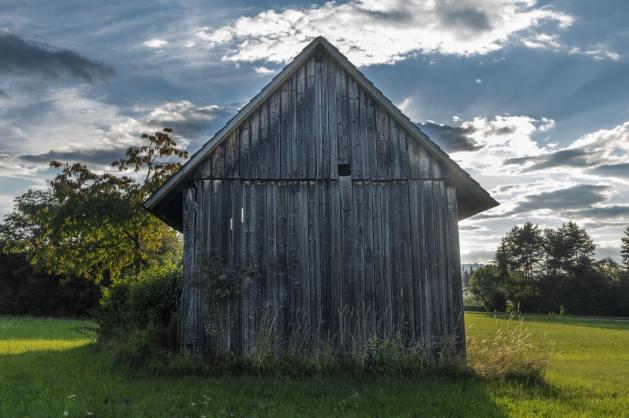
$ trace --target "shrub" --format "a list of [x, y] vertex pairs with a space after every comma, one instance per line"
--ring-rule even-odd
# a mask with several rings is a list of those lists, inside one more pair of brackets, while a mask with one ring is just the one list
[[172, 265], [149, 268], [136, 277], [117, 282], [105, 291], [97, 319], [99, 326], [99, 341], [110, 353], [115, 364], [135, 369], [175, 350], [177, 343], [177, 317], [182, 277], [182, 268]]
[[534, 343], [522, 320], [515, 324], [516, 318], [512, 315], [508, 320], [506, 328], [497, 330], [493, 338], [483, 339], [474, 336], [468, 340], [467, 349], [469, 363], [477, 375], [483, 378], [494, 380], [502, 380], [512, 378], [528, 380], [540, 380], [548, 362], [548, 347], [541, 346]]

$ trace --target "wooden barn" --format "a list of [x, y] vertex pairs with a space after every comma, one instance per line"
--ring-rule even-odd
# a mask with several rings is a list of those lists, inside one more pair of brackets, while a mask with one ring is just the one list
[[[464, 348], [464, 329], [458, 230], [458, 221], [497, 205], [496, 201], [424, 134], [330, 43], [317, 37], [144, 204], [147, 209], [184, 234], [184, 281], [181, 328], [183, 349], [197, 353], [221, 349], [246, 355], [253, 352], [262, 330], [270, 328], [284, 343], [297, 333], [315, 340], [335, 341], [347, 327], [359, 327], [365, 333], [383, 338], [394, 335], [407, 343], [434, 347], [446, 338], [456, 337], [457, 347]], [[219, 303], [210, 303], [203, 283], [215, 270], [212, 260], [218, 260], [227, 274], [241, 266], [253, 267], [249, 275], [238, 276], [238, 290]]]

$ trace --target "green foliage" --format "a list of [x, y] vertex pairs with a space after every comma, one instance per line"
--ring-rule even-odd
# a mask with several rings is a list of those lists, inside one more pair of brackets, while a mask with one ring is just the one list
[[470, 291], [479, 302], [489, 311], [504, 311], [506, 307], [507, 296], [503, 281], [497, 267], [493, 265], [480, 266], [470, 277]]
[[586, 231], [574, 222], [563, 223], [557, 230], [547, 229], [545, 233], [546, 269], [549, 273], [582, 271], [592, 266], [595, 247], [591, 238]]
[[629, 273], [629, 225], [624, 231], [624, 235], [621, 239], [621, 255], [623, 262], [624, 266]]
[[30, 190], [16, 198], [13, 211], [5, 216], [4, 221], [0, 226], [0, 240], [3, 244], [3, 250], [15, 254], [23, 254], [34, 267], [54, 274], [84, 278], [104, 285], [129, 271], [137, 274], [152, 261], [169, 249], [178, 253], [176, 233], [141, 207], [142, 202], [169, 176], [181, 166], [180, 162], [169, 160], [173, 158], [187, 158], [187, 153], [177, 148], [175, 143], [170, 137], [171, 130], [166, 129], [151, 136], [145, 135], [147, 145], [131, 147], [127, 151], [127, 158], [112, 163], [122, 171], [131, 169], [144, 175], [142, 181], [138, 182], [135, 177], [94, 172], [83, 164], [51, 162], [52, 167], [62, 171], [49, 182], [49, 188], [44, 190]]
[[161, 356], [170, 351], [174, 351], [177, 343], [177, 318], [181, 289], [182, 274], [181, 267], [173, 265], [169, 266], [153, 266], [130, 279], [117, 281], [105, 292], [100, 311], [96, 318], [99, 325], [99, 340], [103, 347], [111, 352], [114, 363], [129, 368], [138, 368], [156, 356]]
[[555, 229], [547, 229], [542, 233], [538, 227], [528, 223], [521, 227], [515, 226], [502, 240], [496, 251], [496, 266], [487, 266], [472, 274], [470, 278], [470, 292], [488, 310], [511, 310], [517, 308], [523, 312], [558, 313], [562, 308], [574, 314], [629, 316], [629, 274], [623, 272], [619, 265], [610, 258], [593, 262], [594, 246], [591, 238], [584, 229], [573, 222], [568, 222]]
[[541, 257], [544, 250], [544, 241], [541, 229], [536, 225], [528, 222], [521, 227], [516, 225], [512, 229], [502, 240], [496, 254], [496, 258], [499, 270], [503, 273], [507, 271], [516, 271], [523, 275], [526, 279], [530, 279], [540, 268]]
[[21, 315], [81, 317], [90, 315], [97, 306], [101, 294], [99, 288], [90, 282], [79, 278], [70, 278], [43, 273], [34, 270], [28, 262], [20, 255], [8, 255], [0, 252], [0, 315]]

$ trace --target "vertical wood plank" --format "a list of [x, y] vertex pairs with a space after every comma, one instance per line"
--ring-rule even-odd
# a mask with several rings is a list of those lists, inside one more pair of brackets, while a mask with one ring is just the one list
[[259, 143], [259, 155], [257, 159], [259, 165], [257, 173], [258, 173], [258, 178], [267, 179], [271, 178], [269, 169], [270, 159], [270, 147], [269, 124], [269, 119], [270, 99], [261, 105], [260, 112]]
[[280, 177], [281, 154], [281, 94], [282, 96], [281, 90], [273, 94], [270, 100], [269, 131], [269, 159], [268, 166], [269, 178], [276, 179]]
[[419, 205], [420, 205], [420, 198], [418, 195], [418, 186], [416, 180], [409, 180], [408, 184], [409, 194], [409, 207], [411, 248], [412, 278], [413, 306], [413, 311], [416, 341], [420, 343], [425, 343], [425, 335], [423, 327], [423, 316], [422, 307], [424, 296], [422, 292], [422, 288], [421, 255], [422, 249], [420, 245], [421, 235], [423, 227]]
[[224, 168], [225, 164], [225, 150], [227, 144], [223, 143], [217, 147], [211, 155], [211, 159], [212, 169], [211, 168], [213, 178], [224, 178], [225, 176]]
[[465, 338], [464, 311], [462, 291], [460, 254], [458, 224], [458, 210], [457, 205], [456, 190], [454, 186], [448, 186], [447, 191], [448, 219], [448, 235], [450, 259], [451, 290], [452, 294], [452, 308], [454, 316], [454, 322], [456, 339], [455, 342], [459, 355], [465, 356]]
[[364, 233], [364, 260], [365, 270], [364, 274], [365, 292], [364, 298], [367, 329], [371, 337], [376, 332], [376, 325], [375, 316], [376, 312], [374, 280], [375, 276], [374, 265], [374, 245], [373, 222], [372, 196], [373, 182], [366, 181], [362, 191], [363, 195], [364, 209], [361, 214], [363, 219]]
[[[232, 189], [233, 181], [224, 181], [222, 185], [221, 198], [221, 225], [220, 248], [220, 258], [226, 272], [233, 272], [233, 266], [231, 258], [232, 238]], [[231, 298], [222, 302], [222, 319], [221, 328], [224, 339], [222, 343], [222, 349], [226, 351], [230, 350], [231, 344]]]
[[251, 179], [250, 168], [251, 166], [249, 161], [251, 157], [250, 136], [250, 120], [248, 119], [239, 127], [240, 153], [240, 172], [241, 178], [246, 179]]
[[228, 178], [239, 178], [239, 151], [240, 146], [239, 141], [239, 136], [237, 131], [234, 131], [229, 137], [226, 142], [225, 169], [224, 167], [225, 177]]
[[399, 213], [400, 201], [400, 184], [397, 181], [389, 183], [388, 203], [389, 203], [388, 211], [389, 215], [389, 244], [391, 272], [391, 278], [392, 312], [395, 331], [401, 332], [402, 317], [401, 282], [400, 248], [401, 244], [400, 233], [400, 217]]
[[299, 181], [298, 223], [297, 227], [298, 251], [298, 262], [299, 284], [297, 292], [300, 307], [298, 317], [299, 323], [307, 333], [311, 331], [310, 314], [311, 291], [310, 270], [310, 255], [311, 257], [309, 241], [308, 196], [308, 183], [305, 181]]
[[377, 145], [377, 156], [378, 172], [377, 179], [391, 179], [390, 168], [390, 162], [389, 139], [388, 141], [389, 133], [389, 118], [385, 111], [378, 104], [375, 108], [376, 112], [376, 123]]
[[399, 127], [398, 132], [398, 141], [400, 164], [400, 178], [408, 179], [410, 175], [410, 162], [409, 160], [410, 158], [407, 141], [413, 141], [413, 139], [408, 137], [403, 127]]
[[373, 182], [371, 190], [373, 235], [374, 255], [374, 278], [375, 304], [374, 308], [375, 314], [376, 328], [380, 337], [384, 337], [384, 328], [386, 308], [385, 285], [385, 262], [383, 244], [383, 233], [382, 210], [381, 201], [382, 191], [384, 187], [382, 183], [377, 182]]
[[327, 77], [327, 56], [322, 54], [315, 60], [315, 68], [316, 72], [315, 81], [316, 100], [315, 107], [315, 124], [316, 130], [315, 139], [317, 150], [317, 160], [318, 166], [316, 179], [325, 179], [329, 178], [330, 172], [330, 143], [328, 125], [328, 100]]
[[308, 252], [309, 256], [310, 308], [310, 318], [313, 337], [320, 338], [321, 312], [321, 278], [320, 274], [322, 261], [320, 255], [321, 220], [319, 216], [319, 186], [317, 182], [311, 181], [308, 184]]
[[378, 138], [376, 128], [376, 106], [373, 100], [367, 95], [366, 122], [367, 129], [366, 140], [366, 147], [368, 155], [369, 169], [369, 174], [368, 178], [373, 180], [379, 178], [378, 173]]
[[195, 215], [194, 207], [195, 193], [195, 188], [186, 188], [183, 192], [183, 219], [184, 253], [183, 260], [184, 268], [182, 297], [181, 304], [181, 321], [180, 328], [182, 349], [188, 352], [194, 352], [194, 345], [195, 341], [194, 328], [195, 321], [194, 314], [194, 305], [192, 283], [194, 279], [193, 271], [194, 265], [194, 237]]
[[380, 198], [381, 212], [382, 243], [384, 271], [383, 278], [384, 302], [384, 325], [386, 337], [390, 337], [393, 330], [393, 300], [392, 277], [391, 237], [390, 217], [389, 204], [390, 204], [389, 195], [391, 192], [391, 185], [385, 182], [381, 190], [382, 193]]
[[252, 179], [257, 179], [260, 175], [260, 159], [261, 155], [260, 150], [260, 118], [261, 110], [259, 107], [252, 115], [249, 120], [250, 130], [250, 141], [249, 154], [247, 159], [248, 163], [247, 178]]
[[356, 278], [353, 273], [352, 251], [354, 236], [352, 202], [353, 198], [352, 193], [352, 181], [350, 176], [343, 176], [339, 178], [340, 198], [341, 244], [341, 254], [342, 258], [341, 267], [341, 285], [342, 289], [341, 298], [341, 308], [347, 307], [348, 313], [353, 312], [356, 308]]
[[416, 338], [415, 329], [414, 306], [415, 298], [413, 290], [413, 277], [411, 251], [412, 251], [411, 236], [411, 223], [409, 206], [410, 202], [408, 181], [402, 181], [399, 186], [399, 211], [400, 219], [399, 227], [400, 241], [399, 258], [400, 270], [401, 292], [401, 301], [402, 315], [404, 327], [404, 333], [410, 342], [415, 342]]
[[306, 122], [306, 100], [305, 96], [306, 82], [306, 66], [302, 66], [297, 71], [295, 76], [296, 80], [295, 105], [296, 117], [295, 134], [293, 138], [295, 147], [293, 148], [292, 159], [294, 177], [301, 179], [305, 178], [307, 171], [307, 158], [308, 160], [305, 131], [307, 131]]
[[330, 219], [331, 223], [330, 227], [331, 231], [331, 237], [330, 241], [331, 251], [331, 282], [332, 286], [331, 293], [330, 325], [333, 335], [338, 334], [339, 320], [339, 314], [342, 308], [342, 301], [341, 297], [342, 291], [342, 282], [341, 267], [343, 262], [341, 254], [341, 230], [342, 226], [341, 221], [341, 207], [339, 182], [335, 181], [329, 183], [330, 187], [330, 208], [331, 212]]
[[349, 138], [348, 142], [351, 147], [352, 177], [355, 179], [359, 179], [363, 178], [362, 161], [362, 154], [363, 138], [360, 137], [359, 132], [360, 115], [359, 88], [354, 78], [348, 77], [348, 103], [349, 113], [348, 118]]
[[319, 243], [320, 249], [320, 257], [321, 261], [320, 265], [321, 281], [321, 301], [320, 299], [322, 323], [321, 329], [322, 337], [326, 339], [330, 337], [331, 330], [330, 326], [332, 306], [332, 281], [331, 260], [332, 256], [331, 251], [331, 221], [330, 198], [330, 182], [323, 181], [318, 184], [319, 201], [318, 216], [320, 224], [320, 239]]
[[305, 169], [304, 178], [313, 179], [317, 177], [317, 150], [320, 145], [320, 141], [317, 134], [319, 121], [316, 120], [317, 117], [315, 81], [316, 76], [315, 71], [315, 58], [311, 56], [306, 65], [305, 105], [305, 129], [300, 133], [304, 136], [305, 148], [304, 153], [307, 159], [304, 169]]
[[431, 338], [431, 345], [435, 343], [440, 334], [439, 334], [441, 327], [439, 314], [440, 310], [438, 293], [437, 289], [436, 258], [435, 243], [433, 189], [431, 180], [427, 180], [423, 182], [422, 198], [424, 227], [425, 232], [424, 237], [425, 247], [424, 252], [426, 259], [426, 266], [427, 282], [426, 287], [430, 294], [429, 297], [430, 301], [429, 303]]
[[366, 180], [370, 178], [370, 160], [368, 126], [368, 97], [363, 89], [359, 89], [359, 121], [358, 134], [360, 145], [359, 151], [361, 155], [360, 159], [361, 161], [361, 178]]
[[409, 177], [412, 179], [417, 179], [421, 178], [420, 169], [420, 152], [419, 148], [421, 147], [417, 141], [409, 137], [408, 136], [407, 142], [407, 146], [409, 162]]
[[294, 110], [292, 107], [291, 92], [291, 81], [286, 81], [281, 87], [281, 107], [280, 116], [281, 120], [280, 133], [280, 147], [281, 151], [280, 170], [280, 177], [286, 179], [291, 177], [290, 167], [291, 153], [291, 139], [292, 121]]
[[328, 126], [328, 136], [327, 140], [329, 149], [329, 174], [331, 179], [338, 179], [337, 166], [339, 162], [338, 155], [339, 142], [338, 135], [339, 131], [338, 126], [337, 95], [337, 83], [336, 81], [337, 67], [333, 59], [327, 59], [327, 104]]
[[353, 183], [352, 197], [353, 229], [353, 238], [351, 242], [352, 254], [351, 263], [353, 267], [352, 272], [354, 281], [352, 291], [354, 293], [356, 318], [361, 325], [367, 320], [366, 309], [366, 295], [365, 272], [366, 267], [365, 254], [365, 231], [364, 216], [365, 210], [364, 190], [368, 187], [361, 181], [357, 181]]
[[395, 179], [399, 179], [401, 175], [400, 147], [398, 142], [399, 136], [398, 134], [399, 128], [398, 124], [392, 119], [390, 119], [389, 127], [388, 140], [388, 147], [391, 153], [391, 176]]
[[[243, 265], [242, 248], [243, 243], [242, 238], [243, 234], [242, 213], [242, 199], [243, 193], [241, 181], [234, 181], [231, 187], [231, 215], [230, 219], [231, 229], [230, 268], [234, 271]], [[230, 299], [230, 320], [231, 324], [230, 339], [230, 350], [237, 354], [243, 352], [242, 343], [242, 288], [245, 281], [239, 278], [240, 282], [238, 288], [239, 292]]]
[[348, 82], [347, 75], [341, 67], [336, 67], [336, 112], [338, 159], [338, 164], [350, 164], [351, 162], [350, 147], [348, 135], [348, 105], [347, 84]]
[[278, 298], [280, 302], [278, 313], [278, 330], [281, 330], [282, 340], [284, 348], [286, 347], [288, 332], [289, 334], [289, 309], [288, 290], [289, 286], [288, 265], [288, 184], [281, 181], [278, 185], [278, 212], [277, 237], [278, 259]]
[[423, 146], [419, 146], [417, 149], [419, 153], [419, 178], [426, 179], [431, 177], [430, 168], [430, 158], [427, 151]]
[[255, 290], [256, 294], [255, 303], [255, 326], [253, 332], [254, 337], [257, 343], [257, 334], [261, 331], [261, 327], [267, 325], [262, 323], [262, 319], [266, 313], [268, 298], [268, 275], [267, 252], [269, 248], [267, 244], [266, 225], [267, 220], [265, 211], [266, 201], [266, 194], [269, 189], [268, 183], [259, 181], [255, 183], [255, 212], [256, 218], [255, 231], [255, 244], [254, 248], [255, 254], [255, 264], [257, 267], [257, 273], [255, 276]]

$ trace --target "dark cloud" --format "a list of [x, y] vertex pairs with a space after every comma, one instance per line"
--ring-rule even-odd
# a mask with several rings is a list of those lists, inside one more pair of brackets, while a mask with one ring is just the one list
[[511, 134], [515, 132], [517, 128], [514, 126], [505, 126], [497, 128], [498, 127], [492, 126], [490, 130], [489, 129], [489, 133], [496, 135], [507, 135]]
[[48, 152], [40, 154], [23, 155], [19, 156], [21, 160], [34, 163], [48, 163], [54, 160], [65, 162], [80, 162], [97, 165], [108, 165], [114, 161], [123, 158], [126, 152], [126, 148], [113, 148], [111, 149], [72, 150], [66, 151], [56, 151], [52, 150]]
[[112, 67], [98, 62], [92, 61], [72, 51], [65, 49], [55, 50], [49, 49], [37, 44], [27, 42], [12, 33], [0, 33], [0, 73], [25, 74], [38, 74], [47, 77], [56, 78], [65, 73], [76, 78], [91, 82], [95, 79], [107, 77], [114, 73]]
[[0, 98], [4, 97], [8, 97], [7, 93], [4, 90], [0, 89]]
[[475, 128], [471, 126], [464, 127], [460, 126], [454, 126], [437, 124], [432, 122], [427, 122], [422, 124], [418, 124], [420, 128], [424, 131], [446, 152], [468, 151], [474, 151], [482, 148], [482, 145], [480, 145], [472, 138], [469, 135], [475, 132]]
[[599, 221], [596, 221], [592, 222], [588, 222], [583, 224], [584, 229], [597, 229], [609, 227], [624, 227], [628, 225], [628, 223], [626, 222], [615, 222]]
[[461, 5], [458, 1], [446, 1], [437, 3], [437, 15], [440, 22], [443, 26], [458, 29], [462, 29], [465, 33], [469, 32], [478, 33], [491, 30], [492, 26], [489, 17], [485, 11], [470, 5]]
[[586, 208], [594, 204], [608, 200], [604, 192], [610, 188], [610, 186], [600, 185], [581, 184], [572, 187], [536, 194], [532, 194], [525, 197], [524, 201], [519, 203], [508, 215], [543, 209], [557, 210]]
[[586, 167], [592, 165], [591, 153], [582, 148], [573, 148], [549, 153], [537, 156], [522, 157], [509, 159], [505, 161], [505, 164], [510, 164], [523, 165], [533, 161], [534, 164], [523, 170], [526, 171], [532, 171], [549, 168], [565, 166], [580, 167]]
[[400, 3], [399, 7], [391, 10], [383, 11], [373, 10], [364, 8], [360, 8], [360, 11], [366, 15], [382, 21], [389, 24], [397, 25], [404, 24], [402, 25], [412, 24], [414, 21], [413, 11], [404, 5]]
[[596, 167], [590, 170], [595, 173], [607, 176], [620, 177], [624, 177], [629, 178], [629, 163], [620, 163], [618, 164], [607, 164]]
[[572, 216], [592, 218], [599, 219], [612, 219], [620, 217], [629, 217], [629, 205], [608, 205], [606, 206], [602, 206], [587, 208], [586, 209], [569, 211], [566, 213]]

